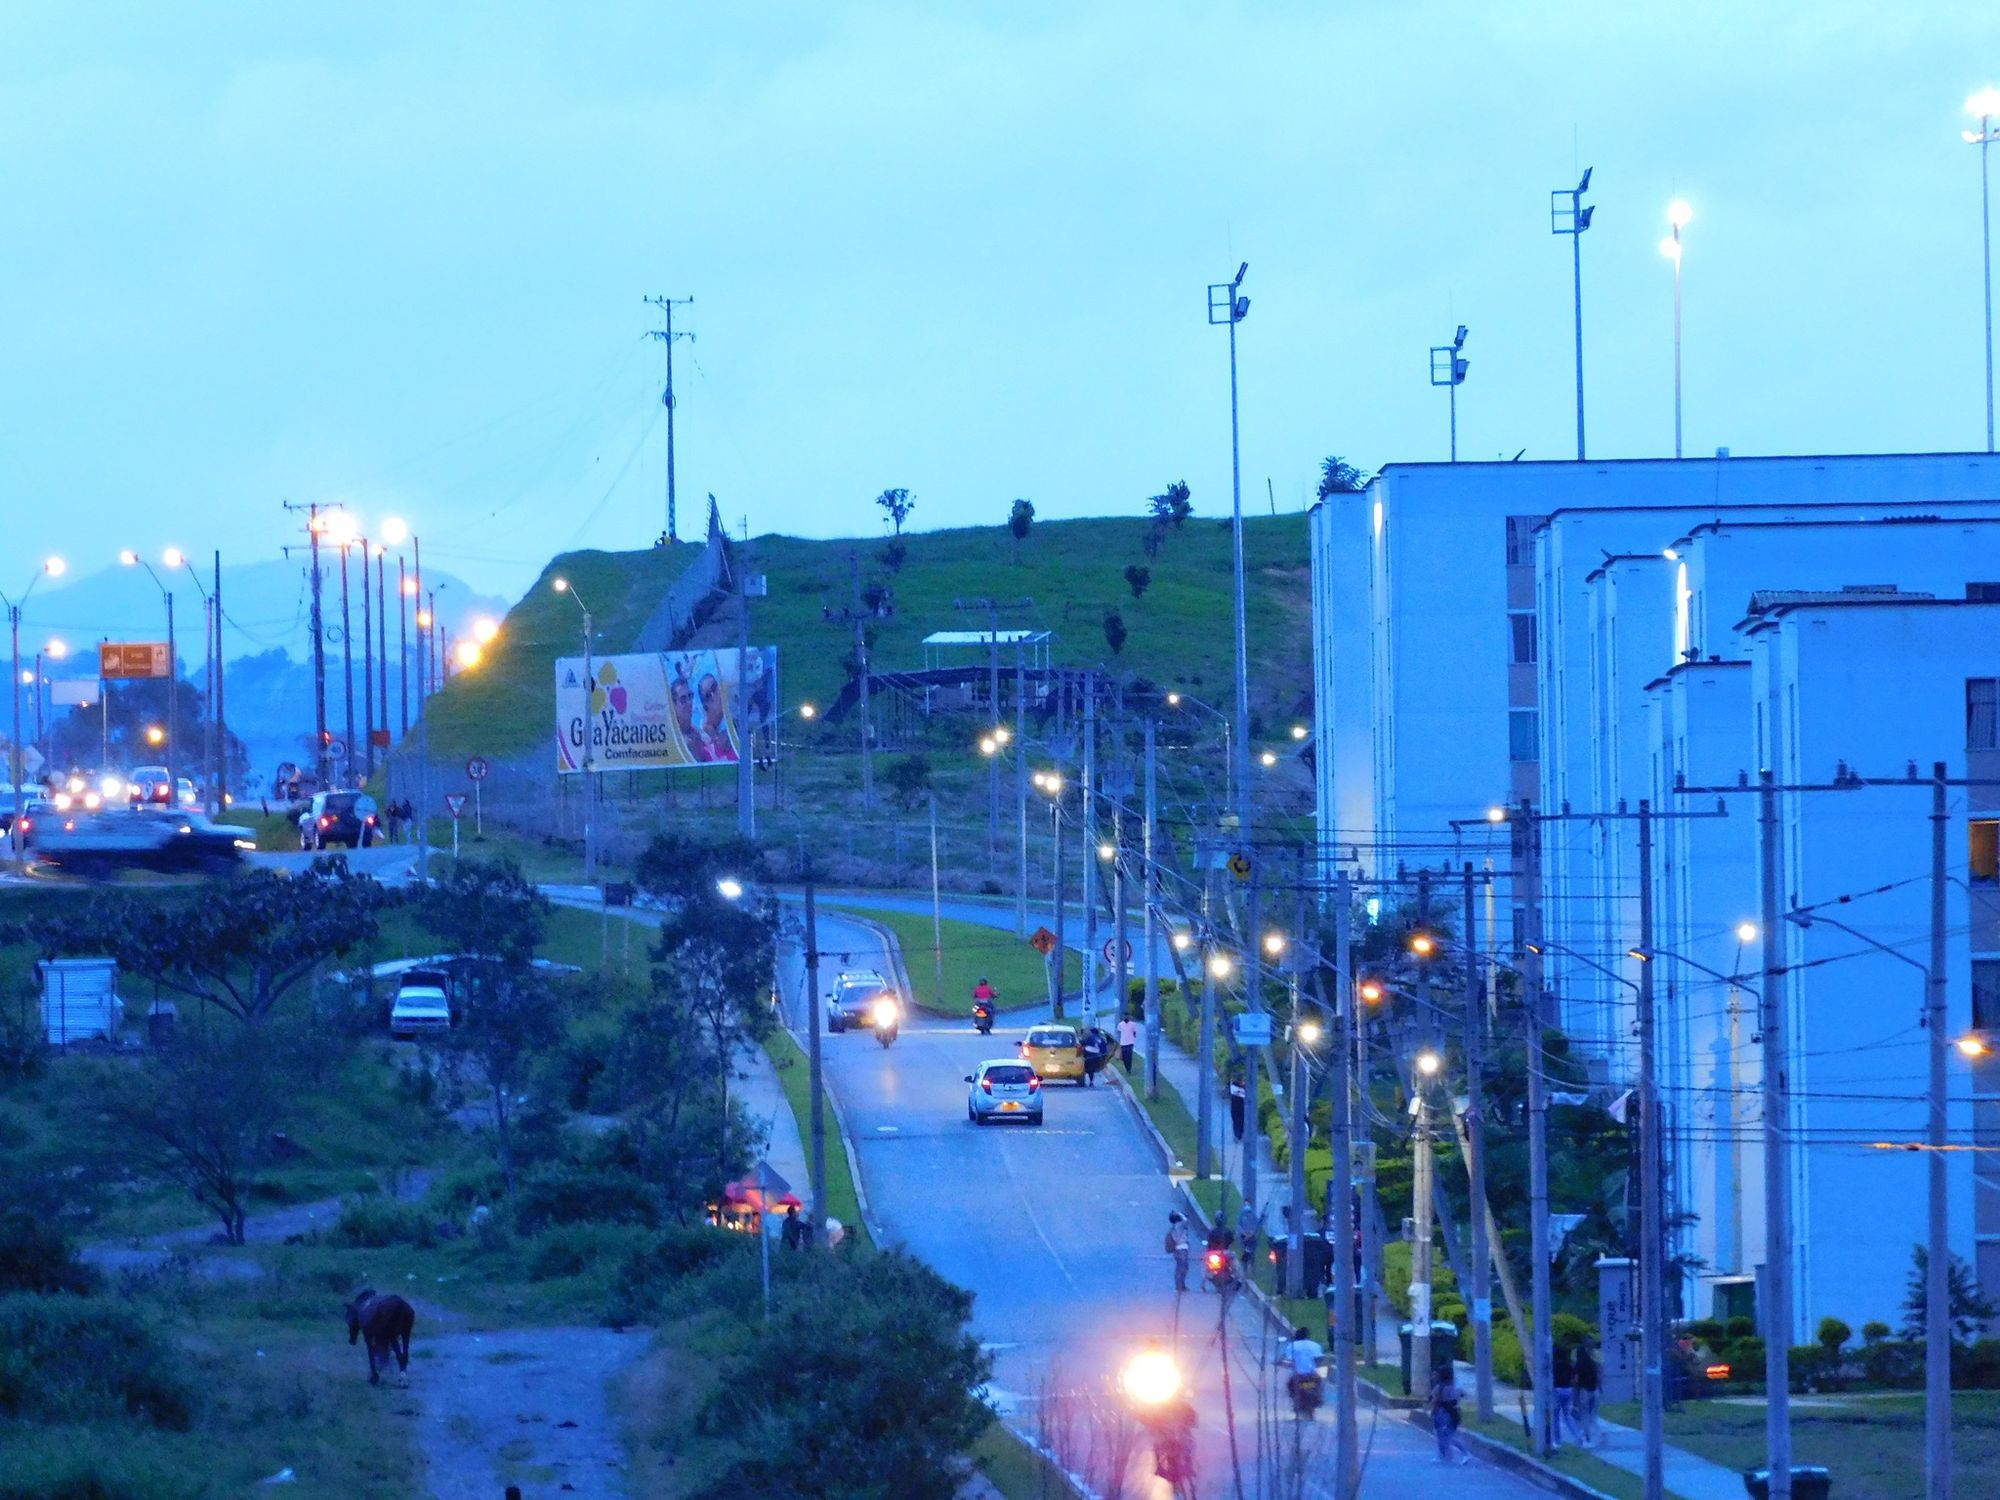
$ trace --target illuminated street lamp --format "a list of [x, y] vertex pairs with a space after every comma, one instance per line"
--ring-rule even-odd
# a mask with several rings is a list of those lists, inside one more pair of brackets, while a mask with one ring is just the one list
[[730, 876], [723, 876], [716, 881], [716, 889], [726, 900], [737, 901], [743, 896], [745, 888], [739, 880]]
[[1274, 751], [1266, 750], [1260, 754], [1259, 760], [1261, 765], [1268, 769], [1275, 766], [1278, 761], [1278, 757]]
[[1291, 737], [1296, 741], [1302, 741], [1307, 738], [1309, 732], [1306, 726], [1302, 724], [1294, 724], [1291, 730]]
[[1297, 1023], [1294, 1028], [1294, 1035], [1297, 1040], [1307, 1046], [1315, 1045], [1322, 1038], [1323, 1030], [1318, 1022], [1310, 1019], [1306, 1019]]
[[1489, 823], [1498, 824], [1506, 822], [1508, 817], [1507, 811], [1504, 806], [1494, 805], [1488, 809], [1486, 816]]
[[1001, 744], [993, 734], [982, 736], [978, 743], [978, 747], [982, 755], [990, 758], [998, 754]]
[[145, 731], [145, 739], [149, 746], [157, 747], [163, 744], [167, 738], [165, 730], [160, 725], [149, 725]]
[[1980, 1059], [1988, 1056], [1994, 1051], [1983, 1035], [1973, 1032], [1957, 1038], [1954, 1044], [1959, 1053], [1968, 1059]]
[[1441, 1070], [1442, 1060], [1437, 1052], [1430, 1050], [1425, 1050], [1418, 1053], [1415, 1058], [1415, 1065], [1419, 1073], [1426, 1078], [1433, 1077]]
[[1435, 941], [1429, 934], [1420, 932], [1413, 935], [1409, 941], [1409, 947], [1412, 953], [1421, 958], [1429, 958], [1435, 951]]
[[1262, 940], [1262, 948], [1266, 955], [1275, 958], [1280, 956], [1285, 952], [1288, 942], [1282, 933], [1273, 931], [1266, 934]]
[[1384, 997], [1386, 992], [1383, 986], [1379, 981], [1372, 979], [1364, 979], [1359, 986], [1359, 994], [1364, 1001], [1370, 1004], [1379, 1003]]
[[583, 639], [583, 677], [584, 711], [582, 715], [582, 769], [584, 777], [585, 880], [594, 881], [596, 877], [596, 850], [595, 817], [596, 788], [594, 744], [595, 712], [592, 699], [594, 688], [592, 615], [586, 603], [565, 577], [558, 576], [551, 582], [555, 592], [568, 595], [578, 606], [582, 615]]
[[1225, 953], [1218, 952], [1211, 955], [1208, 961], [1208, 970], [1211, 976], [1217, 979], [1226, 979], [1233, 970], [1233, 960]]
[[489, 617], [480, 617], [473, 622], [472, 630], [474, 639], [481, 645], [489, 644], [498, 637], [500, 626]]
[[801, 718], [809, 721], [815, 718], [818, 712], [814, 704], [806, 702], [800, 705], [798, 711]]
[[461, 670], [477, 668], [483, 660], [484, 649], [477, 640], [460, 640], [454, 650], [454, 656]]
[[1172, 934], [1171, 941], [1173, 948], [1179, 952], [1185, 952], [1194, 945], [1192, 935], [1184, 931], [1177, 931]]
[[1738, 923], [1735, 929], [1735, 935], [1740, 943], [1747, 944], [1756, 940], [1759, 934], [1759, 927], [1753, 922], [1746, 920]]

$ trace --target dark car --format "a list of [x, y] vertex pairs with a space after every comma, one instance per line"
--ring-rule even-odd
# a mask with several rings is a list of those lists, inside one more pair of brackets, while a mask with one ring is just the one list
[[165, 874], [197, 873], [222, 874], [237, 868], [244, 851], [255, 846], [240, 827], [215, 824], [201, 814], [142, 808], [133, 811], [49, 814], [30, 831], [38, 860], [57, 869], [88, 878], [102, 878], [129, 868]]
[[337, 844], [353, 849], [369, 847], [380, 838], [379, 809], [373, 798], [361, 791], [334, 791], [316, 793], [299, 817], [301, 848], [305, 850], [322, 850]]
[[831, 993], [826, 998], [828, 1031], [839, 1034], [850, 1028], [867, 1029], [873, 1027], [876, 1002], [885, 998], [901, 1009], [895, 989], [881, 973], [872, 970], [840, 971]]

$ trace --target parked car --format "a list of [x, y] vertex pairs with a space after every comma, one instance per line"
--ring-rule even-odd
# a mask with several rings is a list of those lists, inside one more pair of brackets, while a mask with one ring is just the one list
[[879, 971], [869, 970], [842, 971], [837, 975], [833, 989], [826, 997], [828, 1031], [839, 1034], [849, 1028], [868, 1029], [873, 1025], [873, 1006], [875, 1001], [885, 996], [901, 1005], [893, 986]]
[[1039, 1025], [1031, 1029], [1019, 1045], [1021, 1058], [1041, 1079], [1072, 1078], [1081, 1086], [1085, 1080], [1085, 1067], [1079, 1030], [1073, 1025], [1056, 1023]]
[[1041, 1080], [1030, 1066], [1017, 1060], [995, 1059], [981, 1063], [974, 1074], [964, 1076], [969, 1087], [967, 1109], [968, 1119], [976, 1125], [983, 1126], [995, 1120], [1017, 1119], [1038, 1127], [1044, 1119]]
[[29, 835], [41, 863], [88, 878], [101, 878], [125, 869], [141, 869], [159, 873], [228, 873], [238, 865], [244, 852], [255, 847], [242, 828], [212, 823], [201, 814], [142, 808], [135, 811], [51, 814], [32, 826]]
[[396, 1039], [410, 1039], [449, 1032], [453, 1019], [451, 1006], [443, 974], [418, 970], [405, 974], [390, 1012], [390, 1034]]
[[352, 849], [370, 847], [380, 836], [377, 803], [363, 791], [317, 792], [299, 817], [301, 848], [305, 850], [323, 850], [338, 843]]

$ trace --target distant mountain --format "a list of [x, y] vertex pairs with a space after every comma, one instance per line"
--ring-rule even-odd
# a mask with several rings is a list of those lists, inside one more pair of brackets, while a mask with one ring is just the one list
[[[268, 779], [275, 764], [304, 756], [314, 728], [308, 564], [291, 560], [225, 566], [222, 571], [225, 711], [231, 730], [247, 744], [253, 774]], [[165, 634], [164, 605], [152, 582], [139, 570], [113, 566], [60, 587], [43, 586], [24, 610], [23, 651], [39, 649], [53, 636], [68, 644], [71, 659], [63, 665], [44, 664], [49, 678], [96, 678], [94, 647], [99, 640], [160, 640]], [[171, 576], [156, 562], [155, 569], [174, 594], [176, 643], [185, 679], [205, 686], [202, 596], [185, 570]], [[346, 686], [340, 647], [341, 600], [338, 562], [322, 571], [322, 605], [327, 637], [327, 719], [333, 735], [346, 738]], [[438, 612], [449, 639], [459, 639], [479, 617], [505, 618], [509, 601], [476, 593], [452, 575], [426, 570], [425, 589], [437, 591]], [[399, 736], [402, 722], [396, 578], [392, 567], [385, 576], [390, 610], [387, 623], [389, 728]], [[359, 563], [351, 566], [349, 612], [354, 635], [354, 737], [361, 739], [364, 722], [361, 583]], [[413, 610], [408, 649], [417, 650]], [[212, 592], [212, 575], [204, 572], [200, 584]]]

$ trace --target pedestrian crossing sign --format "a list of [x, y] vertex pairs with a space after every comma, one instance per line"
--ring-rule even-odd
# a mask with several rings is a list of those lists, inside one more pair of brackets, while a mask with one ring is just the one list
[[1046, 926], [1038, 928], [1030, 937], [1028, 941], [1037, 952], [1046, 957], [1053, 951], [1056, 943], [1055, 935]]

